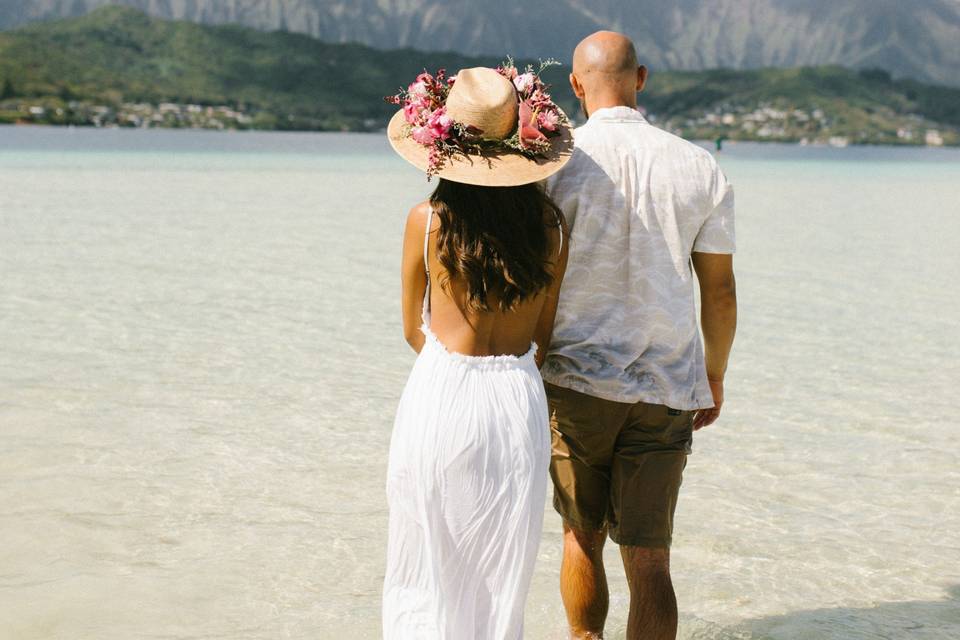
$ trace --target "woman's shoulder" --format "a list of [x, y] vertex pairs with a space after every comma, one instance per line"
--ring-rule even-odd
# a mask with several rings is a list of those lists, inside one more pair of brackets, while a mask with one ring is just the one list
[[430, 204], [429, 200], [424, 200], [414, 205], [409, 211], [407, 217], [407, 224], [417, 224], [421, 227], [425, 226], [430, 208]]
[[429, 201], [424, 201], [413, 206], [408, 213], [406, 220], [404, 235], [410, 241], [418, 238], [422, 239], [425, 236], [427, 220], [430, 210]]
[[[414, 231], [419, 230], [422, 234], [425, 230], [428, 218], [430, 218], [431, 204], [429, 200], [425, 200], [413, 206], [408, 213], [406, 223], [408, 231]], [[437, 216], [432, 216], [431, 225], [431, 230], [436, 230], [440, 224]]]

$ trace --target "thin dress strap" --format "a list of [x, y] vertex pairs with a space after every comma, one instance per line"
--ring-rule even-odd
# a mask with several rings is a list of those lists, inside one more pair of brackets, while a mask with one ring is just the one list
[[563, 224], [559, 211], [554, 210], [554, 213], [557, 219], [560, 237], [559, 238], [559, 242], [558, 255], [562, 255], [563, 243], [563, 235], [564, 231]]
[[429, 326], [430, 299], [431, 286], [431, 282], [429, 264], [429, 239], [432, 222], [433, 211], [431, 206], [428, 211], [428, 216], [425, 229], [424, 240], [424, 263], [426, 278], [426, 285], [422, 309], [422, 319], [425, 325]]

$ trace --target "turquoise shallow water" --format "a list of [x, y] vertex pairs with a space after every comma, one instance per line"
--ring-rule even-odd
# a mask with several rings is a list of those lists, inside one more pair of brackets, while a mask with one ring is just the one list
[[[0, 627], [10, 638], [376, 638], [385, 538], [384, 469], [392, 414], [412, 358], [400, 336], [397, 268], [404, 213], [430, 190], [420, 174], [392, 156], [381, 136], [341, 134], [221, 134], [197, 132], [0, 128], [0, 540]], [[954, 638], [960, 635], [960, 452], [954, 395], [960, 376], [960, 304], [953, 292], [960, 273], [960, 151], [950, 150], [729, 145], [718, 158], [737, 189], [741, 320], [721, 423], [697, 435], [679, 507], [673, 565], [682, 614], [681, 638]], [[547, 508], [545, 534], [528, 607], [527, 638], [557, 640], [564, 637], [557, 587], [559, 519]], [[617, 552], [611, 547], [611, 638], [623, 638], [625, 592]]]

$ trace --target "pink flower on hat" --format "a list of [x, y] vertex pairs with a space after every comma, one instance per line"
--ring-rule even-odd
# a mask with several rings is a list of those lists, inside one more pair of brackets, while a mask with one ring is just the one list
[[559, 125], [560, 121], [559, 115], [554, 111], [543, 111], [538, 114], [537, 121], [540, 129], [548, 131], [555, 131]]
[[537, 116], [528, 101], [521, 101], [519, 107], [519, 135], [521, 146], [526, 147], [525, 142], [540, 140], [545, 140], [546, 138], [537, 126]]
[[403, 109], [405, 120], [410, 124], [417, 124], [421, 119], [424, 112], [429, 106], [430, 102], [428, 97], [421, 97], [410, 100], [404, 105]]
[[445, 106], [434, 111], [429, 118], [427, 125], [430, 129], [435, 138], [446, 140], [450, 138], [451, 132], [454, 122], [452, 118], [446, 113]]
[[550, 95], [538, 87], [530, 95], [529, 99], [534, 108], [552, 108], [556, 106], [553, 103]]
[[409, 95], [420, 98], [429, 96], [429, 84], [419, 79], [424, 74], [421, 74], [416, 82], [409, 85], [407, 91]]
[[517, 90], [522, 93], [534, 87], [535, 83], [535, 76], [531, 71], [514, 77], [513, 79], [513, 83]]
[[411, 137], [417, 142], [422, 145], [432, 145], [436, 138], [431, 128], [427, 125], [415, 126], [411, 129]]
[[424, 124], [412, 127], [410, 136], [417, 142], [423, 145], [433, 145], [436, 140], [446, 140], [450, 138], [452, 129], [455, 121], [446, 113], [445, 107], [441, 107], [429, 114]]

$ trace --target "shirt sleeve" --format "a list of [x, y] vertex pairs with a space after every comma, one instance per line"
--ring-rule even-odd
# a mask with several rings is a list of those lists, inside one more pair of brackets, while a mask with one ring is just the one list
[[733, 188], [719, 167], [714, 165], [713, 187], [711, 191], [712, 199], [712, 208], [700, 229], [694, 243], [693, 251], [701, 253], [728, 254], [735, 254], [736, 246], [735, 236], [734, 193]]

